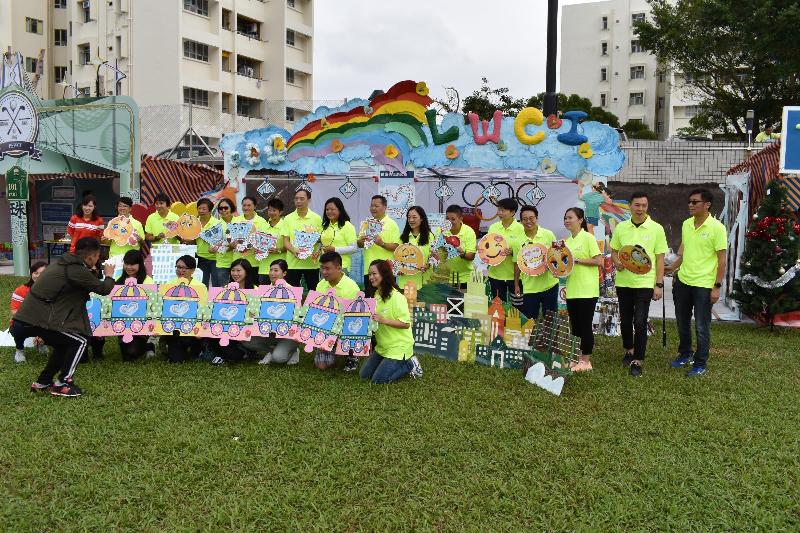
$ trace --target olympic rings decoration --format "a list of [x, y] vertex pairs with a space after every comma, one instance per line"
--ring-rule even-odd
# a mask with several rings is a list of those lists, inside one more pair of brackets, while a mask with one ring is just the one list
[[[492, 204], [496, 206], [499, 199], [508, 197], [516, 200], [521, 206], [528, 205], [537, 206], [546, 196], [544, 190], [539, 186], [538, 181], [531, 181], [523, 182], [515, 191], [511, 184], [505, 181], [501, 181], [495, 182], [491, 181], [488, 185], [483, 182], [477, 181], [470, 181], [462, 188], [462, 199], [465, 205], [477, 208], [484, 204], [488, 200]], [[474, 201], [469, 200], [466, 194], [467, 190], [472, 186], [472, 191], [476, 191], [475, 186], [481, 186], [480, 192]], [[491, 191], [490, 187], [494, 187], [494, 194], [486, 191]], [[490, 219], [485, 219], [481, 218], [481, 220], [492, 220], [496, 215]]]

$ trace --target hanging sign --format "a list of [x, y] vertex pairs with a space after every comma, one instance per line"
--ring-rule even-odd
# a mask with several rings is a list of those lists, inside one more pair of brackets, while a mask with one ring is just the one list
[[0, 96], [0, 160], [4, 159], [6, 155], [17, 158], [27, 155], [37, 161], [41, 160], [41, 151], [36, 148], [35, 144], [38, 134], [38, 116], [31, 100], [25, 93], [18, 91], [10, 91]]
[[6, 174], [6, 196], [9, 201], [29, 201], [28, 173], [18, 166], [13, 166]]

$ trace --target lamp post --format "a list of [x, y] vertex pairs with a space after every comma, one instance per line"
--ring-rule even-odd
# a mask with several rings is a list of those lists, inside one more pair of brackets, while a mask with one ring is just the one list
[[752, 150], [751, 149], [751, 142], [752, 134], [754, 123], [754, 110], [750, 109], [746, 111], [746, 129], [748, 140], [748, 151]]
[[547, 29], [546, 83], [546, 90], [543, 105], [543, 111], [545, 116], [557, 113], [557, 108], [558, 104], [556, 90], [556, 74], [557, 34], [558, 0], [548, 0]]

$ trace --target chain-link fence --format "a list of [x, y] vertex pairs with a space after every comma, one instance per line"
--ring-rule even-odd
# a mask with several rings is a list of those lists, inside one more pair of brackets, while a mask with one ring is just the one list
[[343, 104], [343, 100], [252, 100], [252, 105], [233, 110], [212, 104], [208, 107], [186, 104], [140, 106], [140, 117], [141, 153], [152, 155], [171, 149], [180, 143], [186, 146], [203, 144], [198, 140], [190, 140], [188, 136], [191, 130], [211, 146], [216, 146], [224, 134], [237, 131], [245, 131], [265, 127], [269, 125], [279, 125], [291, 130], [292, 124], [320, 106], [337, 107]]

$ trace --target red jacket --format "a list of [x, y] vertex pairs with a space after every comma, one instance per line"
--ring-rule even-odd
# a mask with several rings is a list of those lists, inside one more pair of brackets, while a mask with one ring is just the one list
[[74, 253], [76, 244], [79, 239], [86, 237], [93, 237], [101, 241], [103, 235], [104, 221], [102, 217], [97, 217], [89, 221], [84, 220], [83, 216], [73, 215], [70, 220], [67, 228], [67, 232], [71, 237], [70, 253]]

